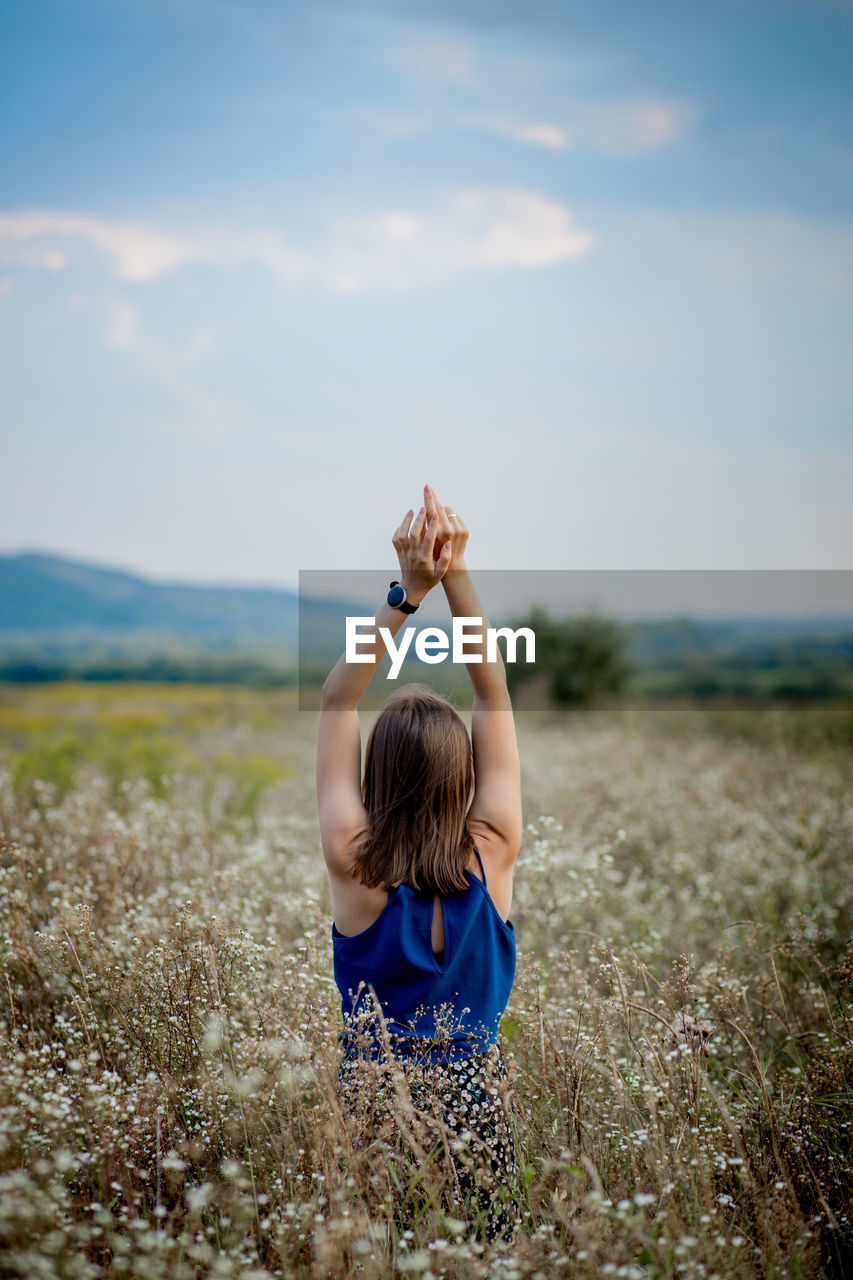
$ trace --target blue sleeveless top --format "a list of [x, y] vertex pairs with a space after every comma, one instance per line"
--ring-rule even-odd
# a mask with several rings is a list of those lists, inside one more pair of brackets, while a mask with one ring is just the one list
[[405, 884], [389, 891], [388, 904], [370, 927], [353, 937], [344, 937], [332, 926], [335, 981], [342, 998], [344, 1056], [382, 1057], [387, 1042], [395, 1056], [416, 1055], [430, 1061], [460, 1058], [481, 1051], [496, 1040], [499, 1020], [505, 1009], [515, 976], [516, 948], [513, 924], [502, 920], [487, 890], [481, 857], [475, 849], [484, 880], [466, 870], [468, 889], [458, 894], [441, 897], [445, 945], [442, 961], [432, 952], [431, 935], [434, 893], [418, 893]]

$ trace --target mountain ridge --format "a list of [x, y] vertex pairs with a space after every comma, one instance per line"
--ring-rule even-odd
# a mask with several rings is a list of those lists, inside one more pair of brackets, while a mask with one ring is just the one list
[[0, 631], [43, 632], [93, 627], [99, 630], [131, 632], [158, 628], [193, 636], [281, 636], [283, 631], [295, 637], [298, 624], [298, 593], [288, 588], [197, 584], [156, 580], [134, 572], [36, 551], [0, 553]]

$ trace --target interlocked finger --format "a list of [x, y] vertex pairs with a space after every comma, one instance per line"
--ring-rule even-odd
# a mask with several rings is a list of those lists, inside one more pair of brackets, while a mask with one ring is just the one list
[[426, 508], [422, 506], [413, 521], [409, 532], [409, 536], [416, 544], [420, 542], [423, 536], [427, 518]]
[[410, 508], [404, 516], [401, 523], [395, 531], [392, 537], [392, 545], [398, 550], [403, 546], [408, 538], [413, 512]]

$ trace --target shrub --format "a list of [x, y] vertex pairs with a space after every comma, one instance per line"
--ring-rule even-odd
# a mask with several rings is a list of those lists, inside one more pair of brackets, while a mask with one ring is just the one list
[[587, 704], [603, 695], [620, 694], [631, 671], [626, 655], [627, 633], [617, 622], [593, 612], [561, 619], [554, 618], [537, 605], [525, 618], [511, 623], [514, 628], [524, 626], [533, 629], [536, 639], [536, 660], [534, 665], [506, 664], [510, 690], [539, 672], [547, 677], [552, 702], [562, 706]]

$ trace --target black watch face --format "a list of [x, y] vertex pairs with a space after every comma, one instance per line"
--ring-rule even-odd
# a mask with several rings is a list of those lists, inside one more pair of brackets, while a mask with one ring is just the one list
[[387, 601], [392, 607], [398, 607], [404, 601], [405, 595], [404, 589], [398, 585], [391, 588], [388, 592]]

